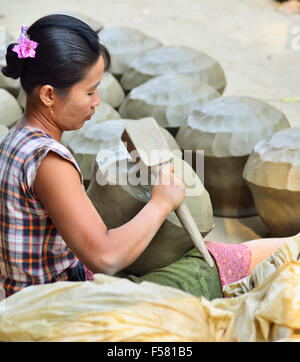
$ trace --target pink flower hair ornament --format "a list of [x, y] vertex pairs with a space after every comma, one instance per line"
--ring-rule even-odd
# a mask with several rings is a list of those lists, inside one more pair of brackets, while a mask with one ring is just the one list
[[13, 47], [12, 50], [18, 54], [18, 58], [29, 58], [27, 57], [35, 58], [35, 54], [36, 54], [35, 50], [39, 44], [38, 43], [31, 40], [29, 38], [26, 32], [27, 32], [28, 27], [24, 26], [22, 26], [21, 30], [21, 34], [18, 40], [18, 44]]

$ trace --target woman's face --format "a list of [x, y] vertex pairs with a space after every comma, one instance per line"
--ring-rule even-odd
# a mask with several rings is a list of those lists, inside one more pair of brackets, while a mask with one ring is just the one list
[[104, 68], [104, 61], [102, 56], [100, 56], [97, 62], [91, 67], [86, 76], [82, 81], [74, 85], [69, 92], [66, 98], [62, 99], [58, 97], [55, 103], [54, 110], [57, 117], [56, 121], [62, 130], [75, 130], [81, 128], [87, 120], [88, 121], [95, 112], [95, 107], [100, 104], [100, 99], [98, 94], [97, 87], [100, 83], [102, 79]]

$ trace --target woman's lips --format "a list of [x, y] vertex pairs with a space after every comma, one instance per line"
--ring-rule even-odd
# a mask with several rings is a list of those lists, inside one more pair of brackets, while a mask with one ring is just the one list
[[94, 114], [94, 113], [90, 115], [87, 119], [88, 120], [92, 119], [91, 118]]

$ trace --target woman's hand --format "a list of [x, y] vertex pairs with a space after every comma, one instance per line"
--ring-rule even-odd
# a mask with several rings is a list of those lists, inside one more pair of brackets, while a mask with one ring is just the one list
[[159, 173], [156, 178], [154, 187], [152, 185], [151, 199], [157, 202], [162, 205], [165, 204], [170, 211], [175, 210], [181, 205], [184, 200], [185, 196], [185, 187], [183, 183], [182, 178], [178, 175], [174, 174], [174, 165], [170, 163], [162, 167]]

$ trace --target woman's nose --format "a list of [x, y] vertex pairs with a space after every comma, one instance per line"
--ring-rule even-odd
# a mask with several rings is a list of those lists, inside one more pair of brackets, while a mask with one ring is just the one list
[[99, 106], [101, 102], [98, 91], [96, 92], [95, 93], [95, 100], [94, 98], [92, 106], [94, 107]]

